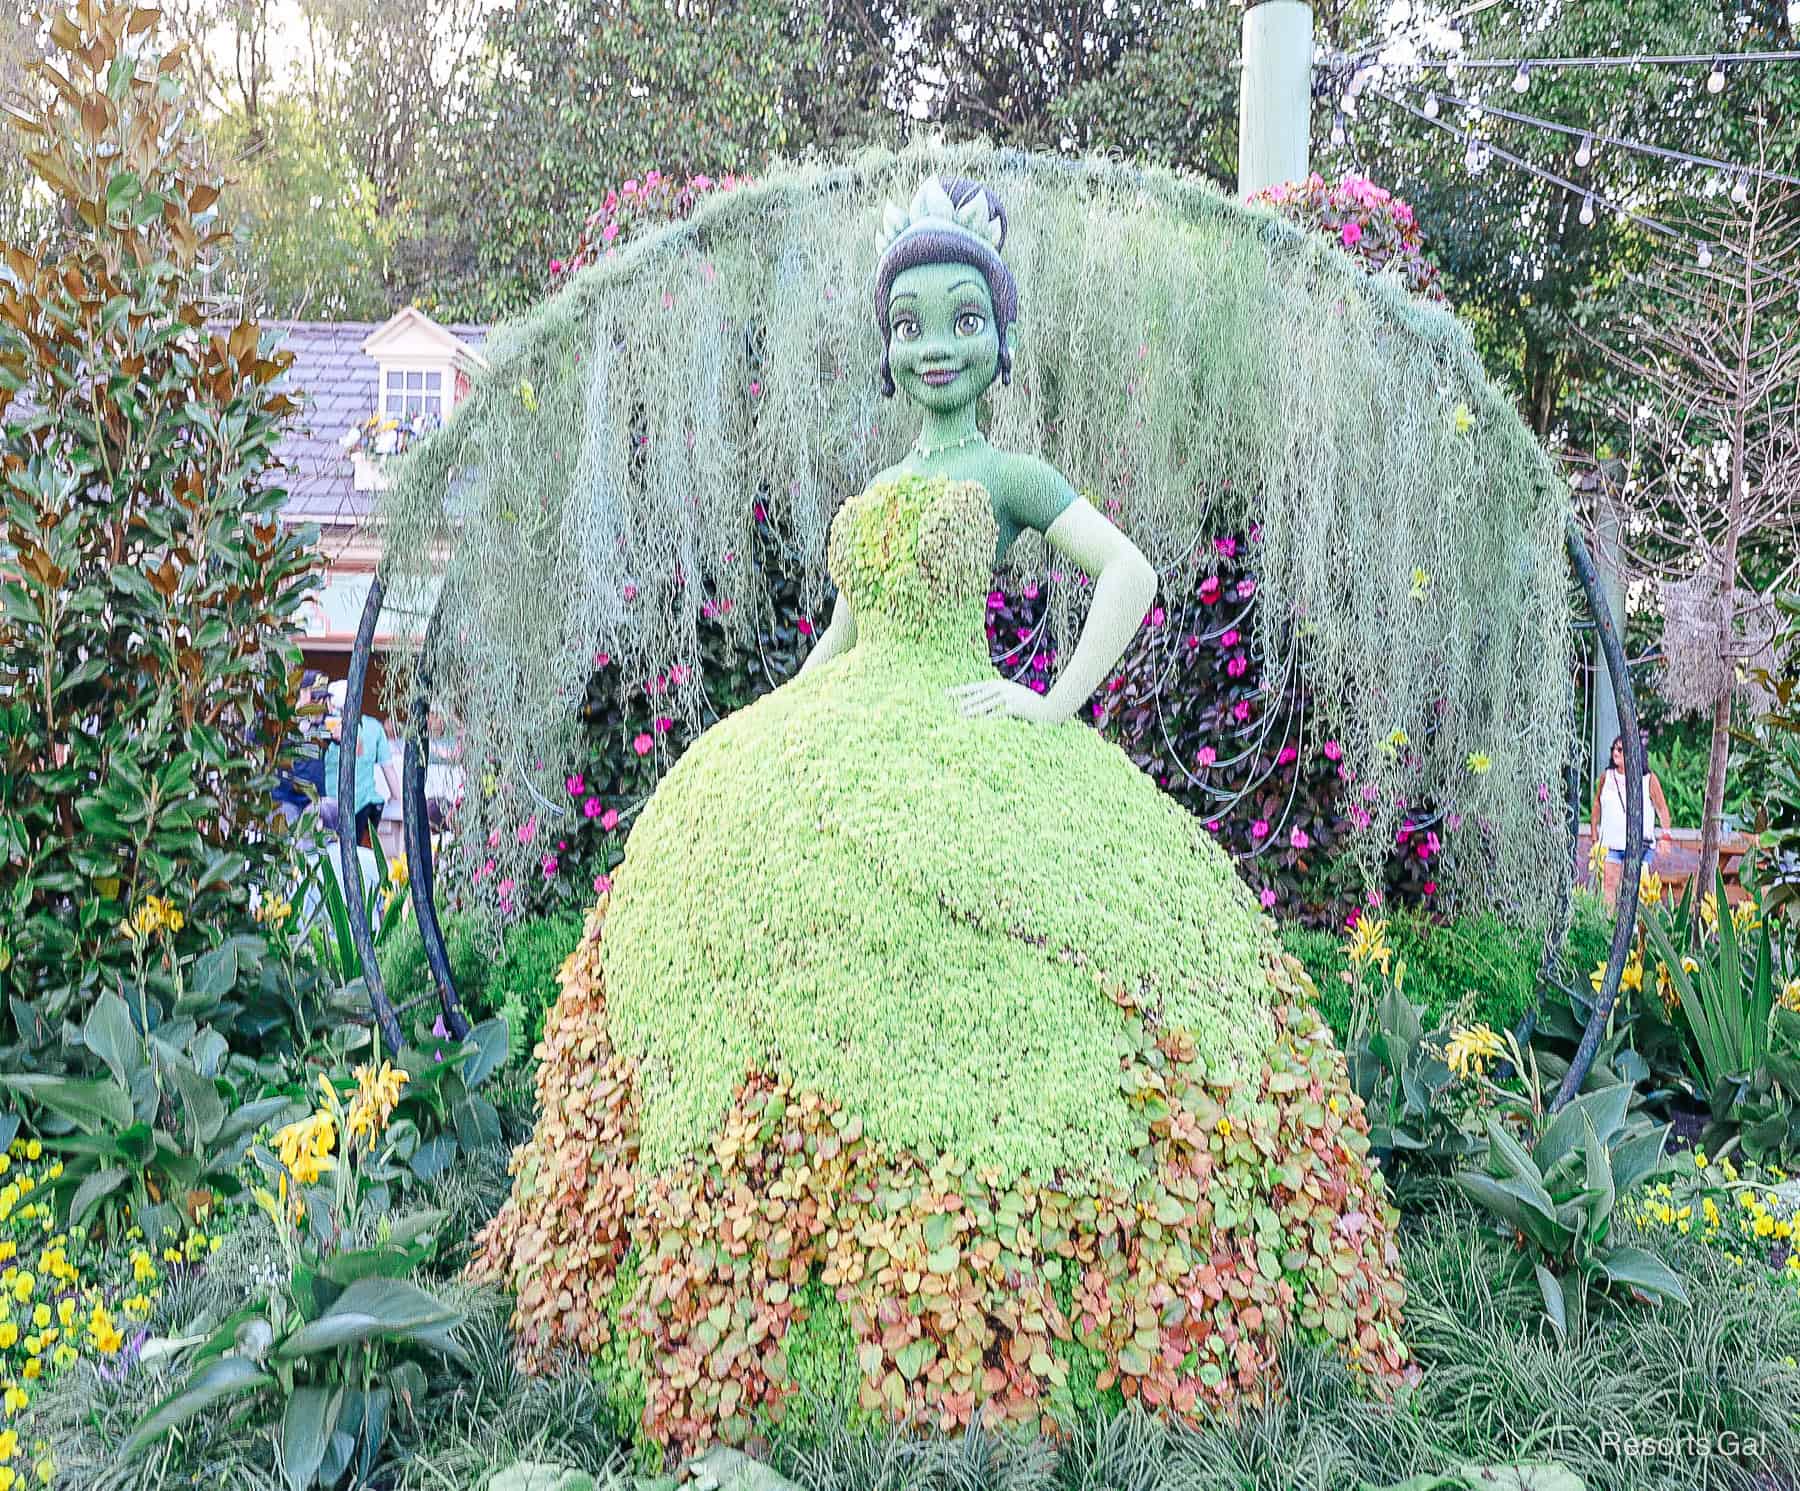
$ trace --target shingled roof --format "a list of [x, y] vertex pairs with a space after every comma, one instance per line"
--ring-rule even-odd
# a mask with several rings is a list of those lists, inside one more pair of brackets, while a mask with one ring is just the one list
[[[355, 490], [353, 460], [339, 443], [349, 427], [366, 419], [379, 407], [379, 369], [376, 360], [363, 351], [364, 342], [386, 323], [269, 320], [260, 324], [277, 346], [294, 353], [294, 362], [281, 387], [295, 396], [302, 406], [277, 447], [289, 494], [284, 514], [290, 521], [353, 526], [368, 516], [375, 493]], [[487, 326], [455, 325], [444, 328], [472, 348], [479, 348], [487, 337]]]

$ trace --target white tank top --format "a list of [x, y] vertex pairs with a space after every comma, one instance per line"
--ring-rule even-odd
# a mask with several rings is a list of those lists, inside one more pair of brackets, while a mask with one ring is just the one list
[[[1607, 850], [1625, 850], [1627, 836], [1624, 773], [1608, 768], [1603, 781], [1600, 796], [1600, 841]], [[1653, 844], [1655, 822], [1648, 771], [1643, 779], [1643, 822], [1646, 845]]]

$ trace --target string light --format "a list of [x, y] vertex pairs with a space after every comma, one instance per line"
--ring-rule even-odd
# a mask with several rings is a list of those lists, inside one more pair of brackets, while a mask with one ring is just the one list
[[1706, 88], [1708, 93], [1716, 95], [1723, 91], [1726, 82], [1726, 78], [1722, 63], [1716, 57], [1706, 81]]
[[[1598, 68], [1660, 66], [1695, 66], [1726, 62], [1733, 66], [1748, 63], [1800, 63], [1800, 50], [1711, 54], [1626, 55], [1518, 58], [1480, 58], [1458, 57], [1442, 59], [1417, 58], [1406, 63], [1408, 67], [1459, 69], [1510, 69], [1516, 73], [1528, 69], [1551, 68]], [[1800, 12], [1800, 4], [1792, 8]]]
[[1743, 206], [1747, 202], [1749, 195], [1749, 176], [1747, 172], [1740, 174], [1731, 191], [1731, 199], [1735, 205]]
[[[1424, 112], [1427, 118], [1436, 119], [1440, 112], [1440, 106], [1436, 92], [1428, 92], [1424, 105]], [[1800, 4], [1800, 0], [1796, 0], [1796, 4]]]
[[1698, 266], [1703, 269], [1710, 268], [1713, 258], [1709, 245], [1703, 242], [1699, 246], [1696, 258]]
[[1579, 220], [1583, 226], [1591, 226], [1595, 220], [1595, 208], [1593, 195], [1589, 193], [1585, 197], [1579, 213]]
[[1344, 113], [1340, 110], [1335, 113], [1330, 136], [1331, 145], [1340, 146], [1346, 144], [1347, 134]]
[[[1673, 149], [1628, 138], [1599, 134], [1583, 127], [1567, 125], [1531, 114], [1483, 104], [1477, 100], [1461, 98], [1451, 94], [1434, 95], [1442, 103], [1464, 109], [1471, 124], [1490, 114], [1499, 118], [1567, 136], [1578, 136], [1580, 140], [1574, 159], [1576, 167], [1585, 168], [1591, 163], [1596, 145], [1603, 145], [1693, 166], [1710, 168], [1733, 180], [1741, 173], [1751, 178], [1800, 186], [1800, 177]], [[1416, 85], [1401, 85], [1416, 94], [1421, 91]]]
[[1530, 70], [1531, 64], [1527, 62], [1521, 62], [1512, 81], [1512, 91], [1517, 94], [1524, 94], [1530, 86]]

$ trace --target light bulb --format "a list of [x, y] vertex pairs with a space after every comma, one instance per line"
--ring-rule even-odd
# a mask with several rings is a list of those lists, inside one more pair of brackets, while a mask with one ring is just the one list
[[1593, 196], [1589, 194], [1585, 198], [1579, 213], [1579, 220], [1583, 226], [1591, 226], [1595, 220], [1595, 209]]
[[1440, 112], [1440, 104], [1436, 92], [1429, 92], [1427, 96], [1423, 108], [1423, 112], [1428, 119], [1438, 119]]
[[1530, 62], [1521, 62], [1512, 82], [1512, 91], [1518, 94], [1524, 94], [1530, 86]]
[[1706, 88], [1709, 93], [1716, 95], [1723, 91], [1726, 79], [1722, 64], [1716, 58], [1706, 81]]
[[1346, 141], [1347, 136], [1344, 117], [1341, 111], [1335, 114], [1330, 136], [1331, 145], [1342, 146]]
[[1591, 135], [1584, 135], [1576, 152], [1575, 159], [1577, 166], [1584, 168], [1590, 164], [1592, 157], [1592, 148], [1593, 144]]
[[1702, 243], [1698, 247], [1697, 258], [1698, 266], [1703, 269], [1710, 267], [1713, 257], [1709, 245]]
[[1731, 191], [1731, 200], [1740, 207], [1746, 203], [1749, 195], [1749, 178], [1747, 173], [1739, 176]]

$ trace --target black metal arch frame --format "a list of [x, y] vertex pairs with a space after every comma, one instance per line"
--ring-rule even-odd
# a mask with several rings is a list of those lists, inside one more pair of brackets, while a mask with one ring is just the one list
[[[1591, 557], [1573, 519], [1564, 530], [1568, 558], [1591, 615], [1615, 697], [1626, 754], [1625, 798], [1627, 841], [1613, 936], [1601, 988], [1553, 1106], [1559, 1109], [1578, 1093], [1593, 1063], [1617, 997], [1636, 922], [1640, 872], [1645, 846], [1642, 800], [1646, 759], [1626, 656]], [[439, 624], [439, 610], [435, 607], [426, 632], [424, 653], [411, 700], [402, 761], [403, 828], [412, 903], [447, 1029], [455, 1039], [466, 1038], [470, 1026], [459, 1000], [435, 906], [431, 841], [424, 793], [430, 690], [425, 664]], [[338, 848], [349, 915], [376, 1026], [388, 1051], [397, 1053], [404, 1041], [398, 1014], [381, 980], [356, 847], [354, 750], [342, 749], [337, 784]], [[374, 634], [386, 590], [379, 574], [370, 587], [351, 657], [341, 737], [354, 742], [362, 718], [364, 693]]]

